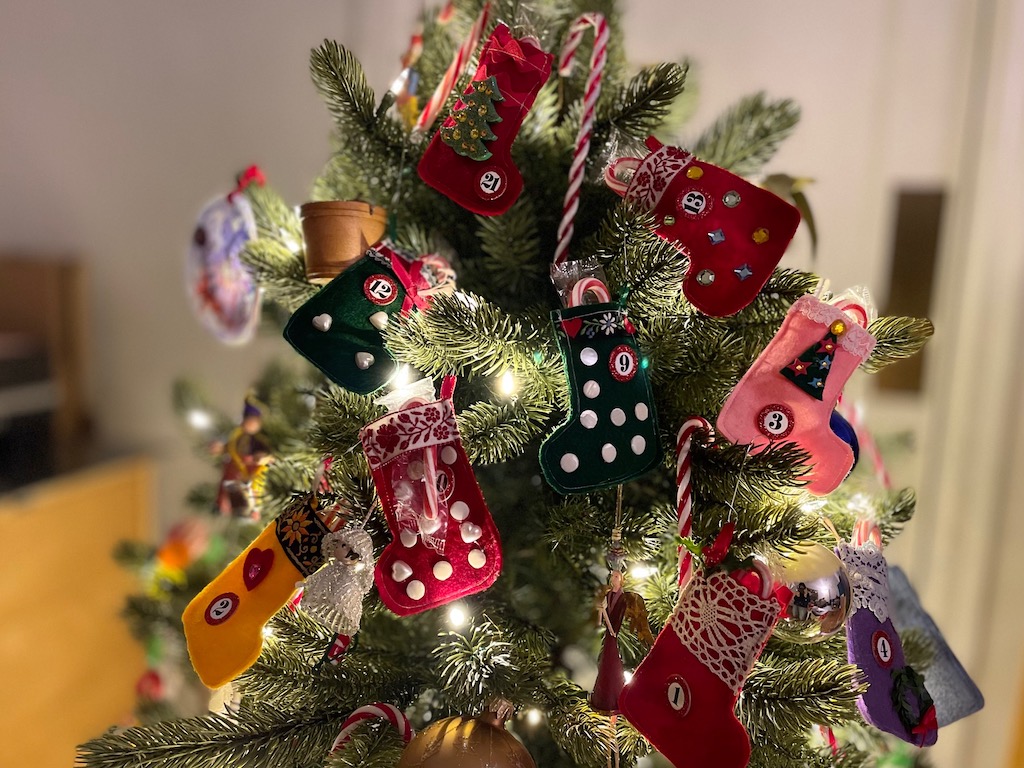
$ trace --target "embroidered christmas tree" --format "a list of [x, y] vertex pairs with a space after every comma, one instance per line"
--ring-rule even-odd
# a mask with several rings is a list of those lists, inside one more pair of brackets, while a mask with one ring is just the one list
[[824, 338], [810, 347], [796, 359], [779, 372], [802, 390], [818, 400], [822, 400], [826, 380], [833, 361], [837, 343], [837, 334], [830, 329]]
[[500, 122], [502, 118], [497, 114], [493, 102], [505, 100], [499, 90], [495, 77], [491, 76], [483, 80], [472, 82], [468, 90], [450, 113], [456, 124], [443, 126], [440, 131], [443, 141], [450, 146], [460, 155], [478, 161], [485, 161], [493, 155], [483, 142], [497, 140], [496, 136], [487, 123]]

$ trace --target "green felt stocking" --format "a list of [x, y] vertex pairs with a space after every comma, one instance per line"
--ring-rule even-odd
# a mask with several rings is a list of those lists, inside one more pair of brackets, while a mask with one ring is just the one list
[[553, 312], [552, 320], [570, 385], [572, 413], [541, 445], [540, 462], [545, 478], [560, 494], [578, 493], [619, 484], [643, 474], [658, 464], [661, 457], [652, 393], [646, 370], [634, 338], [634, 328], [619, 305], [614, 302], [574, 307]]
[[[363, 257], [336, 277], [294, 313], [285, 328], [284, 335], [296, 350], [321, 370], [333, 381], [353, 392], [367, 394], [381, 388], [397, 372], [397, 363], [384, 346], [381, 332], [393, 314], [401, 313], [408, 293], [394, 267], [397, 256], [379, 243]], [[398, 261], [399, 269], [404, 262]]]

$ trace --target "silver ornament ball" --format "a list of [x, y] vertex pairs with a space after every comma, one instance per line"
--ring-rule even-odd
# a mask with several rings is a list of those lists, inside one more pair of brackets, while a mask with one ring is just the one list
[[816, 542], [807, 542], [799, 546], [798, 551], [784, 562], [781, 579], [794, 594], [775, 631], [780, 638], [796, 643], [812, 643], [819, 642], [838, 633], [844, 625], [852, 607], [852, 590], [848, 570], [833, 551]]

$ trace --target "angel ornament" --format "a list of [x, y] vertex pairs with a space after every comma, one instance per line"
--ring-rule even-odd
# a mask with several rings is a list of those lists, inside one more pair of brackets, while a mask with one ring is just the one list
[[358, 631], [363, 609], [362, 600], [373, 584], [374, 563], [373, 544], [370, 536], [362, 527], [349, 526], [324, 537], [322, 546], [329, 559], [327, 563], [303, 582], [304, 590], [301, 603], [305, 612], [341, 635], [352, 636]]
[[639, 594], [624, 590], [623, 585], [624, 579], [622, 571], [613, 568], [610, 575], [610, 584], [603, 589], [599, 609], [599, 620], [606, 630], [599, 659], [597, 679], [589, 700], [592, 708], [601, 713], [613, 715], [619, 713], [618, 698], [625, 684], [624, 668], [618, 645], [618, 636], [624, 621], [628, 619], [628, 626], [642, 642], [649, 646], [653, 645], [654, 639], [649, 626], [645, 603]]

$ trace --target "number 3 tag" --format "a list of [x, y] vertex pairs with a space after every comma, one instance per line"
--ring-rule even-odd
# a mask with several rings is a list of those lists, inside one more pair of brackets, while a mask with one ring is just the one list
[[794, 427], [794, 418], [792, 410], [783, 404], [772, 404], [764, 407], [759, 414], [757, 420], [757, 427], [759, 431], [771, 440], [785, 438], [791, 433]]

